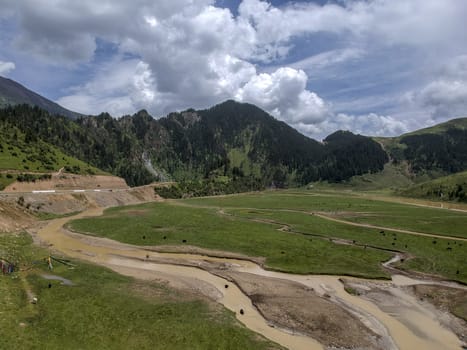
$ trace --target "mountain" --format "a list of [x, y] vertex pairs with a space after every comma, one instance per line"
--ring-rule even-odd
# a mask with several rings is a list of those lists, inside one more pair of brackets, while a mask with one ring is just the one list
[[[58, 149], [65, 154], [76, 158], [104, 171], [123, 177], [129, 185], [141, 185], [156, 180], [174, 180], [178, 181], [207, 179], [218, 181], [241, 183], [241, 188], [254, 188], [268, 186], [290, 186], [307, 184], [316, 181], [342, 182], [360, 176], [360, 181], [378, 183], [378, 176], [385, 177], [380, 183], [390, 187], [395, 173], [398, 178], [397, 184], [414, 182], [418, 183], [454, 173], [467, 170], [467, 118], [458, 119], [396, 137], [374, 138], [354, 134], [347, 131], [337, 131], [320, 142], [307, 137], [253, 105], [229, 100], [214, 107], [202, 110], [191, 109], [181, 112], [171, 113], [163, 118], [156, 120], [144, 110], [117, 119], [105, 113], [95, 116], [79, 116], [73, 119], [47, 110], [39, 106], [23, 105], [10, 105], [0, 111], [0, 128], [7, 130], [13, 127], [30, 140], [37, 139]], [[27, 93], [37, 101], [51, 102], [11, 81], [2, 79], [2, 87], [9, 86], [9, 91], [18, 90], [10, 96], [19, 96]], [[4, 101], [8, 94], [2, 93]]]
[[0, 108], [10, 105], [29, 104], [27, 105], [36, 106], [47, 111], [52, 114], [56, 114], [66, 116], [69, 118], [76, 119], [80, 114], [71, 111], [41, 96], [12, 80], [0, 76]]
[[467, 118], [456, 118], [433, 126], [421, 129], [402, 135], [402, 137], [407, 136], [413, 135], [434, 134], [441, 134], [450, 130], [454, 129], [467, 130]]
[[384, 147], [390, 157], [395, 164], [406, 162], [410, 173], [415, 177], [427, 179], [437, 177], [467, 170], [467, 118], [459, 118], [427, 128], [422, 129], [393, 138], [381, 138], [377, 139]]
[[209, 109], [197, 111], [193, 110], [170, 114], [166, 117], [156, 120], [145, 111], [116, 119], [104, 113], [97, 116], [81, 117], [74, 120], [61, 116], [53, 115], [37, 107], [22, 105], [6, 108], [0, 111], [0, 122], [14, 125], [24, 133], [32, 135], [57, 147], [66, 153], [103, 170], [122, 177], [132, 186], [148, 183], [156, 179], [191, 180], [224, 178], [228, 181], [254, 184], [254, 187], [269, 186], [299, 185], [322, 179], [332, 181], [339, 181], [354, 175], [380, 171], [388, 159], [381, 146], [370, 138], [349, 133], [337, 133], [320, 143], [301, 134], [283, 122], [277, 120], [254, 105], [227, 101]]

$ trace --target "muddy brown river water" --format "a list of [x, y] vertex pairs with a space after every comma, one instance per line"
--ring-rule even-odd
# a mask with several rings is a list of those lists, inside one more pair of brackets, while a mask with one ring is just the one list
[[[437, 320], [436, 313], [423, 307], [416, 298], [406, 292], [400, 287], [428, 282], [397, 275], [392, 276], [392, 281], [370, 281], [384, 289], [390, 290], [393, 296], [393, 303], [376, 303], [369, 299], [348, 294], [339, 280], [340, 276], [308, 275], [296, 275], [265, 270], [260, 266], [250, 261], [226, 258], [219, 258], [193, 254], [161, 253], [103, 238], [94, 237], [66, 231], [62, 228], [68, 221], [87, 216], [97, 216], [102, 214], [103, 208], [93, 208], [75, 216], [52, 220], [37, 233], [42, 242], [53, 245], [54, 249], [68, 256], [85, 260], [108, 267], [122, 274], [144, 279], [159, 279], [198, 286], [202, 286], [203, 292], [235, 313], [238, 320], [248, 328], [289, 349], [323, 349], [322, 345], [310, 337], [298, 334], [271, 326], [256, 309], [249, 298], [235, 285], [223, 278], [197, 267], [204, 263], [220, 264], [231, 271], [245, 272], [256, 275], [293, 281], [311, 288], [319, 295], [324, 295], [350, 312], [377, 334], [386, 338], [385, 344], [388, 349], [421, 349], [426, 350], [453, 349], [461, 349], [461, 342], [452, 331], [442, 326]], [[239, 312], [240, 308], [244, 310], [243, 316]], [[225, 288], [225, 283], [229, 283], [229, 288]], [[358, 283], [359, 279], [351, 279]], [[370, 280], [360, 280], [364, 283]]]

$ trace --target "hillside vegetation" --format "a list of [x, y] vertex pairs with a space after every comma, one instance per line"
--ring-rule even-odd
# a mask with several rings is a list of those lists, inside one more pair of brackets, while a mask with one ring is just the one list
[[404, 161], [407, 161], [413, 176], [431, 178], [467, 170], [467, 118], [462, 118], [449, 121], [430, 128], [423, 129], [394, 138], [382, 138], [378, 139], [384, 146], [393, 162], [397, 164]]
[[[305, 185], [314, 182], [343, 183], [353, 188], [372, 189], [402, 187], [458, 172], [467, 170], [467, 118], [457, 119], [396, 137], [371, 138], [344, 131], [337, 131], [320, 142], [307, 137], [253, 105], [230, 100], [204, 110], [188, 110], [171, 114], [157, 121], [144, 110], [117, 119], [105, 113], [95, 116], [82, 116], [66, 110], [43, 97], [8, 79], [0, 78], [0, 109], [0, 126], [23, 134], [30, 140], [37, 140], [54, 146], [64, 154], [76, 158], [102, 170], [124, 178], [130, 186], [146, 184], [156, 180], [211, 183], [217, 188], [223, 187], [232, 192], [270, 187], [285, 187]], [[24, 165], [15, 163], [13, 167], [18, 168]], [[25, 165], [37, 168], [37, 163]], [[39, 153], [47, 156], [47, 149]], [[51, 167], [45, 161], [43, 167]], [[201, 192], [217, 192], [208, 189]]]
[[142, 185], [158, 179], [191, 180], [224, 177], [233, 182], [246, 178], [251, 180], [240, 182], [272, 186], [298, 185], [321, 179], [336, 182], [354, 175], [380, 171], [387, 161], [387, 156], [378, 143], [367, 137], [356, 135], [349, 132], [338, 132], [328, 137], [323, 144], [304, 136], [284, 123], [277, 120], [253, 105], [228, 101], [210, 109], [199, 111], [190, 110], [180, 113], [173, 113], [159, 120], [152, 118], [146, 111], [116, 119], [107, 114], [79, 118], [75, 121], [68, 118], [52, 115], [41, 109], [24, 105], [7, 108], [0, 112], [0, 121], [14, 125], [23, 132], [34, 136], [56, 146], [66, 153], [91, 164], [96, 167], [122, 177], [131, 185]]
[[55, 172], [62, 168], [68, 172], [79, 174], [104, 174], [100, 170], [86, 163], [68, 155], [56, 147], [36, 137], [33, 133], [26, 131], [26, 133], [16, 126], [6, 122], [0, 123], [0, 190], [7, 185], [15, 181], [32, 181], [50, 178], [50, 173]]
[[443, 177], [430, 181], [415, 185], [405, 190], [400, 191], [400, 194], [411, 197], [423, 198], [454, 201], [467, 202], [467, 171]]

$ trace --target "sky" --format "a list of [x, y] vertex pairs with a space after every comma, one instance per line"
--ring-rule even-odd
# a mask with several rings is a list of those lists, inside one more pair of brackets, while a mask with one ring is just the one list
[[467, 117], [467, 0], [328, 0], [303, 1], [221, 0], [0, 0], [0, 75], [16, 80], [30, 89], [72, 110], [85, 114], [107, 112], [117, 117], [145, 109], [157, 119], [173, 111], [208, 108], [229, 99], [255, 104], [308, 136], [319, 139], [339, 129], [367, 135], [392, 136], [458, 117]]

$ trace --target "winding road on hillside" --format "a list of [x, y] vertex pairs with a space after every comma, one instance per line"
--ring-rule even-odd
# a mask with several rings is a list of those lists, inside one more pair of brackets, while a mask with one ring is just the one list
[[[422, 281], [403, 276], [394, 275], [392, 282], [351, 279], [359, 283], [367, 283], [393, 290], [401, 307], [389, 310], [368, 299], [348, 294], [340, 280], [340, 276], [295, 275], [264, 270], [261, 266], [250, 261], [244, 260], [192, 254], [162, 253], [151, 250], [151, 247], [141, 247], [125, 244], [108, 239], [84, 235], [65, 230], [64, 225], [71, 220], [88, 216], [99, 216], [103, 213], [103, 208], [92, 208], [80, 214], [70, 217], [52, 220], [44, 227], [38, 231], [37, 236], [43, 243], [50, 245], [57, 251], [74, 258], [86, 260], [110, 268], [119, 273], [143, 279], [158, 279], [167, 281], [175, 287], [191, 287], [210, 297], [236, 313], [237, 319], [250, 329], [290, 349], [323, 349], [322, 344], [309, 336], [295, 334], [286, 330], [271, 326], [244, 292], [235, 282], [235, 274], [246, 276], [253, 275], [256, 279], [267, 278], [297, 283], [308, 288], [318, 295], [327, 299], [346, 310], [379, 336], [381, 348], [388, 349], [425, 349], [429, 350], [448, 349], [461, 349], [461, 342], [452, 331], [444, 327], [437, 321], [438, 313], [433, 310], [429, 310], [415, 298], [406, 292], [403, 286], [429, 283], [434, 284], [443, 284], [438, 281]], [[228, 273], [233, 276], [234, 283], [224, 275]], [[240, 308], [244, 310], [244, 315], [239, 313]], [[456, 284], [456, 288], [467, 288]]]

